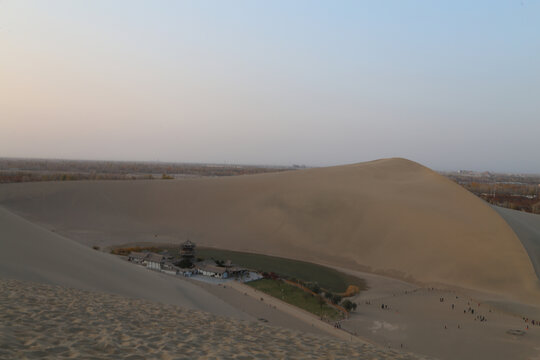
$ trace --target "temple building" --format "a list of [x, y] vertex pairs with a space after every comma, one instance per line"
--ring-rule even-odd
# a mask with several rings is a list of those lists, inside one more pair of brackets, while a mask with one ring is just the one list
[[195, 243], [194, 243], [189, 240], [188, 240], [183, 243], [182, 242], [180, 254], [182, 260], [188, 261], [193, 264], [195, 257], [195, 247], [196, 247]]

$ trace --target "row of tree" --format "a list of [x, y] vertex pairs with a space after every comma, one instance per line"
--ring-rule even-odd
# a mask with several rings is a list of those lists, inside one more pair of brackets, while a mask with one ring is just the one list
[[329, 291], [323, 290], [315, 281], [310, 283], [306, 283], [305, 286], [316, 294], [321, 295], [321, 294], [328, 300], [332, 303], [336, 305], [340, 305], [344, 308], [349, 312], [357, 309], [357, 303], [352, 302], [348, 299], [343, 300], [343, 298], [341, 295], [333, 293]]
[[[19, 172], [45, 174], [50, 173], [74, 173], [92, 175], [100, 174], [117, 175], [148, 175], [165, 174], [166, 176], [177, 175], [200, 176], [227, 176], [251, 174], [270, 172], [283, 171], [295, 169], [295, 167], [280, 166], [282, 167], [267, 166], [214, 164], [197, 164], [150, 162], [106, 161], [64, 160], [38, 159], [22, 159], [0, 158], [0, 172]], [[39, 181], [36, 177], [29, 181]]]

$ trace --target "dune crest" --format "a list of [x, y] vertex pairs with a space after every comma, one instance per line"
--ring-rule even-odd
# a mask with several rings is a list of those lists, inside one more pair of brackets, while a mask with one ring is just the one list
[[423, 282], [436, 282], [482, 290], [527, 299], [538, 299], [538, 281], [526, 252], [515, 234], [502, 218], [486, 204], [456, 184], [425, 167], [409, 160], [394, 158], [349, 165], [286, 172], [224, 178], [205, 178], [176, 181], [116, 181], [10, 184], [0, 188], [0, 203], [31, 219], [55, 228], [69, 237], [88, 244], [116, 244], [140, 241], [172, 241], [189, 238], [202, 245], [257, 252], [342, 266], [367, 266], [376, 272], [397, 274]]

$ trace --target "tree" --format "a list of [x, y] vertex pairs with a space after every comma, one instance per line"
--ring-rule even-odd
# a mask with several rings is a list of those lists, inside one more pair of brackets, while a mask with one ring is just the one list
[[323, 311], [323, 307], [326, 303], [326, 302], [323, 297], [319, 296], [317, 297], [318, 303], [320, 306], [321, 316], [322, 318]]
[[181, 268], [191, 268], [193, 266], [192, 262], [188, 259], [183, 259], [176, 265], [179, 266]]
[[341, 302], [342, 298], [340, 295], [334, 294], [331, 299], [332, 303], [335, 304], [339, 304], [337, 303]]
[[306, 287], [309, 289], [313, 292], [317, 294], [319, 294], [321, 291], [321, 289], [317, 282], [310, 283], [312, 282], [308, 283], [306, 283]]
[[356, 303], [351, 302], [350, 300], [346, 299], [341, 304], [342, 307], [349, 312], [350, 312], [356, 308]]

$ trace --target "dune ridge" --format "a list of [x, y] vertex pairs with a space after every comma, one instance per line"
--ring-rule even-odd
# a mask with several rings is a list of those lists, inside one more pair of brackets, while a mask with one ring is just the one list
[[189, 238], [201, 245], [264, 253], [345, 267], [369, 267], [371, 271], [405, 277], [426, 283], [441, 283], [512, 296], [525, 301], [534, 301], [540, 299], [538, 281], [530, 260], [520, 241], [505, 221], [489, 206], [456, 184], [425, 167], [411, 161], [396, 158], [342, 166], [227, 178], [205, 178], [176, 181], [118, 181], [10, 184], [0, 187], [0, 203], [31, 220], [36, 221], [82, 243], [101, 246], [141, 241], [176, 242]]

